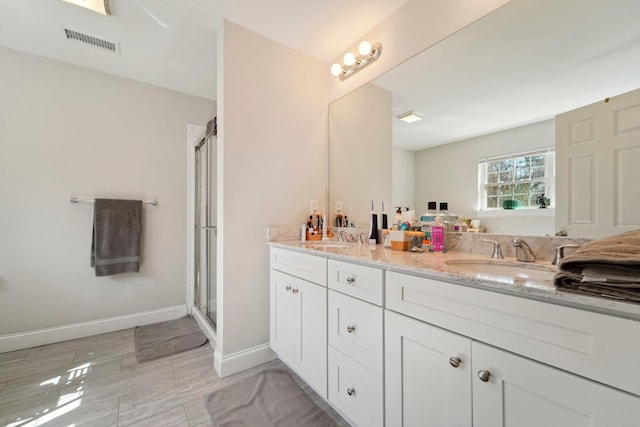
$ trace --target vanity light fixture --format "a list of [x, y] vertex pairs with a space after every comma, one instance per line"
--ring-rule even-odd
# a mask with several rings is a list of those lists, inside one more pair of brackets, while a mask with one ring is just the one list
[[111, 15], [111, 12], [109, 4], [109, 0], [62, 0], [62, 1], [79, 6], [104, 15]]
[[399, 119], [407, 123], [413, 123], [415, 122], [423, 119], [423, 115], [419, 113], [413, 111], [409, 111], [404, 113], [397, 116], [398, 118]]
[[340, 80], [344, 80], [369, 64], [377, 60], [381, 53], [382, 49], [382, 45], [378, 42], [372, 46], [368, 41], [364, 41], [359, 44], [358, 51], [359, 55], [357, 56], [350, 52], [346, 53], [343, 58], [343, 65], [336, 63], [331, 66], [331, 74], [340, 78]]

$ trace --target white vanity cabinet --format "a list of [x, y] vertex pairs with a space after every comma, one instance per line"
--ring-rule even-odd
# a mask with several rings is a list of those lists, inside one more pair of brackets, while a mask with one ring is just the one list
[[367, 427], [385, 426], [564, 427], [593, 426], [636, 427], [640, 422], [640, 321], [548, 303], [526, 297], [488, 291], [469, 285], [447, 282], [415, 275], [399, 266], [393, 272], [380, 267], [344, 261], [338, 256], [327, 258], [296, 251], [271, 247], [271, 346], [280, 358], [326, 399], [354, 426]]
[[383, 354], [383, 273], [381, 269], [333, 260], [328, 260], [328, 284], [329, 288], [328, 309], [328, 373], [328, 399], [345, 417], [358, 426], [376, 427], [384, 425]]
[[386, 307], [404, 313], [385, 312], [386, 427], [430, 425], [449, 426], [472, 425], [477, 427], [522, 426], [637, 426], [640, 419], [640, 387], [639, 350], [637, 322], [447, 283], [388, 271], [386, 281]]
[[323, 397], [327, 398], [327, 308], [326, 263], [325, 258], [273, 248], [271, 252], [270, 292], [270, 347], [277, 353], [281, 360], [288, 364], [297, 374]]

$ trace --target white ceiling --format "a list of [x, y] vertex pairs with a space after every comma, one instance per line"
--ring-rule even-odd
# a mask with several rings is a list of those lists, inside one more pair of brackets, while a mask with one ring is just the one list
[[[408, 0], [325, 0], [321, 1], [273, 0], [110, 0], [112, 16], [104, 16], [58, 0], [0, 0], [0, 45], [9, 48], [89, 68], [186, 93], [216, 99], [216, 32], [223, 17], [253, 31], [298, 50], [327, 63], [353, 42], [403, 5]], [[118, 55], [65, 38], [62, 28], [67, 28], [120, 44], [121, 53]]]
[[412, 59], [379, 77], [373, 83], [393, 91], [394, 116], [412, 109], [423, 114], [425, 119], [408, 125], [393, 117], [394, 146], [414, 150], [465, 139], [552, 118], [557, 114], [599, 101], [640, 87], [640, 0], [517, 0], [509, 3]]
[[[423, 114], [426, 119], [411, 125], [394, 120], [394, 145], [415, 150], [485, 134], [550, 118], [562, 112], [640, 87], [640, 0], [517, 0], [508, 4], [377, 79], [375, 83], [394, 92], [394, 115], [413, 109]], [[110, 0], [113, 16], [104, 16], [58, 0], [0, 0], [0, 46], [70, 63], [186, 93], [216, 99], [216, 33], [222, 17], [327, 63], [409, 0], [325, 0], [321, 1], [273, 0]], [[118, 43], [121, 51], [119, 55], [64, 38], [64, 27]]]

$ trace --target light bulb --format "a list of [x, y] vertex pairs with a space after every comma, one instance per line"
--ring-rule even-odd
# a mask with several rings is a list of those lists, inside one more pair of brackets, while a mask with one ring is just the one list
[[353, 54], [350, 52], [349, 52], [345, 54], [343, 59], [344, 63], [346, 66], [350, 66], [354, 64], [356, 62], [354, 54]]
[[331, 74], [334, 76], [339, 76], [342, 72], [343, 71], [341, 65], [336, 63], [331, 66]]
[[361, 56], [362, 55], [368, 55], [371, 51], [371, 44], [367, 41], [362, 41], [359, 46], [358, 50]]

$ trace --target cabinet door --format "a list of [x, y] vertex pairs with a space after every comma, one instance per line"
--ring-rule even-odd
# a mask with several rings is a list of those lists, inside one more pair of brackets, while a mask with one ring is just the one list
[[385, 391], [386, 427], [403, 426], [468, 426], [472, 425], [471, 370], [471, 340], [467, 338], [439, 328], [393, 312], [385, 309], [385, 371], [386, 387]]
[[296, 278], [292, 292], [296, 298], [295, 313], [295, 353], [297, 373], [323, 397], [327, 398], [327, 288]]
[[565, 230], [571, 235], [593, 238], [603, 237], [637, 229], [640, 224], [640, 212], [638, 208], [638, 194], [640, 187], [640, 170], [637, 166], [640, 159], [640, 89], [623, 94], [556, 116], [556, 199], [565, 202], [556, 204], [556, 230]]
[[[638, 426], [640, 418], [640, 398], [606, 386], [481, 343], [473, 342], [473, 426], [478, 427], [540, 427], [588, 427], [624, 427]], [[487, 371], [489, 376], [486, 382], [480, 379], [479, 371]]]
[[294, 288], [294, 278], [288, 275], [271, 269], [270, 278], [270, 343], [271, 347], [278, 355], [280, 359], [290, 364], [294, 362], [295, 355], [294, 348], [295, 319], [293, 286]]

